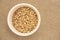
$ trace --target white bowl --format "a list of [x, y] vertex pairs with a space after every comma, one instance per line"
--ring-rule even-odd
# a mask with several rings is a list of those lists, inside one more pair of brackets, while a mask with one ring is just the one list
[[[25, 3], [22, 3], [18, 4], [12, 7], [8, 14], [7, 21], [9, 27], [12, 32], [20, 36], [27, 36], [31, 35], [36, 32], [40, 25], [40, 20], [41, 20], [39, 11], [33, 6], [30, 4]], [[38, 18], [38, 22], [36, 28], [30, 32], [28, 33], [23, 33], [19, 32], [13, 27], [12, 20], [13, 13], [19, 8], [23, 6], [26, 6], [32, 8], [36, 13]]]

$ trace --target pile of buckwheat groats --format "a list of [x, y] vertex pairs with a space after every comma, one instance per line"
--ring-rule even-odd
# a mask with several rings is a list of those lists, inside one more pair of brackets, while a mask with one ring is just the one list
[[22, 33], [26, 33], [30, 32], [36, 27], [38, 20], [36, 12], [32, 9], [28, 7], [24, 7], [26, 6], [22, 7], [21, 7], [17, 9], [14, 13], [12, 17], [12, 23], [16, 30]]

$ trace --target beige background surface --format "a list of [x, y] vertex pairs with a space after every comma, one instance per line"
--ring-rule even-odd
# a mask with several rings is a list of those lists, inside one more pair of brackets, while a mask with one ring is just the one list
[[[0, 0], [0, 40], [60, 40], [60, 0]], [[41, 23], [40, 27], [36, 33], [30, 36], [26, 37], [22, 37], [18, 36], [13, 33], [12, 32], [9, 28], [7, 24], [7, 19], [8, 11], [15, 5], [19, 3], [22, 3], [23, 2], [29, 3], [35, 6], [39, 11], [41, 15]]]

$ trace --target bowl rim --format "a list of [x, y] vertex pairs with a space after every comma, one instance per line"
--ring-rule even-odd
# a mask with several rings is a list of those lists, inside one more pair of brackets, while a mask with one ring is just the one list
[[[18, 4], [12, 7], [9, 12], [7, 18], [7, 23], [10, 29], [13, 33], [18, 35], [21, 36], [27, 36], [31, 35], [36, 32], [40, 25], [41, 20], [40, 13], [33, 5], [26, 3], [22, 3]], [[13, 26], [11, 20], [12, 22], [12, 18], [13, 12], [14, 12], [19, 8], [23, 6], [26, 6], [32, 8], [36, 13], [38, 18], [38, 22], [36, 27], [37, 28], [33, 29], [34, 30], [28, 33], [21, 33], [16, 30]]]

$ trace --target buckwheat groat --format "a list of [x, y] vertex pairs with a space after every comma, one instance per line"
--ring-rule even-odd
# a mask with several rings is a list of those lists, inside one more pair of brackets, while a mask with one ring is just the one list
[[28, 7], [20, 7], [22, 8], [18, 8], [14, 13], [12, 17], [12, 23], [16, 30], [22, 33], [26, 33], [30, 32], [36, 27], [38, 20], [36, 13], [34, 10]]

